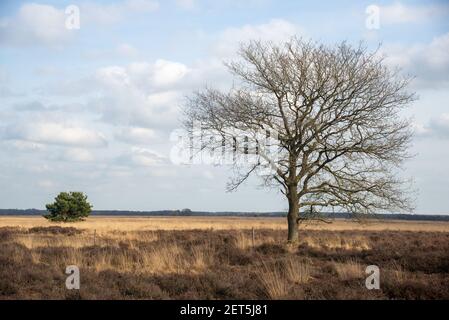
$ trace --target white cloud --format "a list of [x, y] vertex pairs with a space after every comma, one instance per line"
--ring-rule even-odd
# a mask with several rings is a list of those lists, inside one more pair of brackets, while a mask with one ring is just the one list
[[30, 122], [7, 127], [5, 137], [7, 139], [14, 139], [47, 144], [88, 147], [103, 147], [107, 145], [107, 142], [105, 136], [99, 132], [79, 126], [74, 126], [66, 123], [42, 122]]
[[440, 116], [440, 117], [432, 119], [430, 122], [430, 127], [433, 133], [439, 137], [444, 138], [449, 138], [449, 113], [445, 113]]
[[[77, 81], [60, 81], [53, 92], [59, 94], [88, 95], [85, 110], [99, 114], [103, 122], [123, 126], [152, 128], [154, 130], [171, 130], [178, 126], [179, 112], [179, 106], [182, 102], [182, 97], [194, 89], [210, 84], [219, 87], [229, 86], [232, 82], [222, 62], [224, 56], [234, 55], [240, 41], [245, 41], [255, 37], [264, 40], [280, 41], [285, 40], [301, 32], [299, 27], [285, 20], [275, 19], [264, 24], [256, 25], [248, 25], [238, 28], [230, 28], [220, 33], [216, 39], [212, 56], [196, 62], [189, 67], [182, 63], [161, 59], [150, 62], [145, 61], [132, 63], [127, 65], [112, 65], [99, 68], [91, 75]], [[134, 50], [125, 42], [122, 46], [124, 52]], [[130, 139], [136, 134], [129, 132], [125, 135]]]
[[154, 105], [155, 106], [159, 109], [164, 108], [164, 106], [167, 106], [171, 104], [175, 106], [177, 99], [181, 98], [179, 92], [175, 91], [166, 91], [150, 94], [146, 96], [146, 100], [150, 105]]
[[433, 117], [426, 125], [417, 123], [414, 124], [414, 132], [417, 137], [438, 138], [445, 139], [449, 139], [449, 113], [444, 113], [437, 117]]
[[4, 18], [3, 22], [0, 26], [0, 44], [6, 44], [23, 46], [36, 45], [44, 45], [56, 47], [67, 42], [71, 35], [71, 31], [65, 27], [65, 20], [66, 18], [64, 10], [61, 10], [49, 5], [38, 4], [34, 3], [28, 3], [21, 6], [16, 16], [9, 18]]
[[431, 131], [429, 128], [421, 123], [420, 123], [414, 122], [416, 123], [412, 123], [412, 130], [413, 130], [415, 135], [419, 137], [424, 137], [429, 135]]
[[32, 152], [45, 150], [46, 147], [43, 144], [30, 141], [16, 140], [12, 140], [14, 141], [8, 141], [8, 146], [11, 146], [16, 150], [23, 152]]
[[132, 147], [129, 153], [124, 154], [118, 158], [118, 163], [125, 165], [137, 166], [150, 167], [157, 166], [166, 163], [167, 159], [159, 153], [147, 148], [136, 147]]
[[[68, 16], [65, 12], [65, 8], [57, 8], [51, 5], [32, 3], [25, 3], [19, 9], [16, 15], [9, 17], [2, 17], [0, 21], [0, 44], [6, 45], [23, 46], [30, 46], [37, 45], [58, 48], [68, 43], [72, 36], [77, 31], [66, 28], [66, 20]], [[93, 25], [108, 25], [120, 22], [134, 15], [142, 15], [156, 11], [159, 7], [159, 2], [151, 0], [126, 0], [109, 4], [99, 4], [92, 2], [85, 2], [79, 5], [80, 11], [80, 28], [84, 28]], [[120, 47], [119, 52], [128, 54], [132, 51], [132, 47]]]
[[154, 85], [159, 86], [167, 86], [175, 84], [179, 81], [189, 72], [188, 68], [184, 65], [180, 63], [172, 62], [164, 60], [157, 60], [154, 66], [154, 72], [152, 76], [152, 81]]
[[100, 93], [88, 103], [93, 109], [101, 114], [104, 121], [119, 124], [148, 127], [146, 126], [162, 127], [176, 122], [177, 105], [181, 96], [181, 89], [184, 79], [190, 71], [184, 64], [164, 60], [158, 60], [154, 63], [143, 62], [131, 64], [127, 66], [110, 66], [102, 68], [96, 71], [95, 78]]
[[147, 144], [151, 142], [156, 136], [155, 131], [151, 129], [138, 127], [125, 127], [120, 129], [115, 135], [115, 138], [120, 141], [135, 144]]
[[138, 88], [150, 90], [159, 90], [179, 83], [190, 71], [185, 65], [180, 63], [159, 59], [152, 64], [145, 62], [133, 63], [125, 67], [119, 66], [110, 66], [99, 69], [96, 73], [96, 77], [100, 82], [109, 86], [134, 86]]
[[417, 44], [409, 46], [401, 45], [391, 45], [383, 47], [383, 52], [387, 57], [386, 61], [388, 65], [402, 68], [407, 73], [416, 76], [415, 85], [418, 87], [428, 87], [432, 88], [444, 86], [449, 84], [449, 33], [436, 37], [430, 43], [424, 44]]
[[63, 155], [62, 160], [68, 161], [83, 162], [90, 162], [94, 161], [95, 157], [94, 156], [89, 150], [81, 148], [70, 148], [66, 150], [65, 151]]
[[122, 67], [118, 66], [110, 66], [99, 69], [96, 73], [96, 77], [99, 82], [107, 86], [115, 87], [130, 86], [131, 84], [131, 80], [129, 75], [126, 69]]
[[286, 20], [280, 19], [271, 19], [267, 24], [251, 25], [245, 25], [241, 27], [234, 27], [224, 30], [219, 37], [214, 50], [221, 56], [233, 56], [236, 52], [240, 43], [252, 40], [258, 40], [280, 42], [287, 40], [295, 35], [300, 36], [304, 34], [304, 31], [298, 26]]
[[380, 23], [385, 25], [405, 23], [413, 23], [426, 21], [437, 17], [445, 15], [449, 13], [449, 6], [445, 4], [437, 5], [438, 4], [414, 5], [405, 5], [400, 2], [396, 2], [392, 4], [385, 6], [380, 6]]

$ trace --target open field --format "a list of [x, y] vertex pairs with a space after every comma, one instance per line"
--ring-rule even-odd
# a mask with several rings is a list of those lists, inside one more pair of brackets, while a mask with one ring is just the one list
[[[285, 230], [287, 226], [285, 218], [235, 217], [212, 217], [194, 216], [172, 217], [140, 217], [92, 216], [85, 221], [81, 222], [70, 223], [69, 226], [88, 230], [109, 231], [179, 230], [206, 229], [220, 230], [239, 229], [264, 229]], [[334, 221], [330, 224], [320, 222], [310, 223], [303, 227], [308, 230], [354, 230], [377, 231], [385, 230], [408, 231], [414, 231], [449, 232], [449, 222], [421, 221], [383, 221], [365, 220], [361, 222], [340, 219]], [[62, 224], [51, 222], [40, 216], [0, 216], [0, 227], [22, 227], [26, 228], [39, 227], [59, 226]]]
[[[50, 223], [39, 217], [0, 217], [0, 299], [22, 298], [43, 299], [315, 299], [449, 299], [449, 224], [440, 222], [372, 222], [360, 225], [348, 221], [311, 225], [300, 231], [300, 243], [291, 246], [285, 243], [285, 219], [272, 218], [148, 217], [143, 218], [125, 217], [92, 217], [81, 223], [62, 224]], [[76, 264], [80, 269], [82, 287], [79, 291], [65, 289], [65, 267]], [[365, 286], [365, 267], [374, 264], [380, 267], [380, 290], [367, 290]], [[253, 240], [251, 227], [256, 227]]]

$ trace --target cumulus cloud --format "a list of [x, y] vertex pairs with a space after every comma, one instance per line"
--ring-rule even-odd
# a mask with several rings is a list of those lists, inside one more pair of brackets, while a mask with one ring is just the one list
[[133, 63], [125, 67], [119, 66], [110, 66], [99, 69], [96, 73], [96, 78], [99, 82], [108, 86], [119, 87], [125, 86], [129, 87], [133, 86], [140, 89], [155, 91], [160, 90], [175, 85], [187, 75], [189, 71], [188, 67], [180, 63], [160, 59], [152, 63], [145, 62]]
[[423, 124], [415, 123], [414, 128], [415, 136], [423, 138], [432, 138], [449, 139], [449, 113], [442, 113], [439, 117], [435, 117], [431, 118], [427, 124]]
[[42, 122], [33, 122], [28, 122], [9, 126], [5, 128], [4, 137], [6, 139], [11, 139], [22, 140], [46, 144], [62, 145], [86, 147], [94, 148], [97, 147], [103, 147], [107, 145], [106, 137], [101, 133], [94, 130], [78, 126], [74, 126], [66, 123]]
[[407, 73], [416, 77], [415, 82], [416, 87], [433, 88], [445, 86], [449, 84], [449, 32], [440, 36], [434, 38], [431, 42], [412, 45], [411, 46], [399, 45], [393, 45], [385, 46], [383, 53], [387, 55], [386, 62], [391, 66], [400, 67]]
[[0, 26], [0, 44], [26, 46], [37, 45], [58, 46], [67, 42], [72, 34], [70, 30], [65, 27], [65, 22], [66, 16], [64, 10], [56, 8], [50, 5], [31, 3], [26, 3], [21, 6], [17, 14], [11, 18], [4, 18], [3, 22]]
[[429, 135], [431, 131], [427, 126], [421, 123], [415, 122], [416, 123], [412, 123], [412, 129], [415, 135], [416, 136], [420, 137], [424, 137]]
[[153, 84], [160, 87], [172, 85], [176, 83], [185, 76], [189, 72], [188, 68], [184, 65], [180, 63], [172, 62], [164, 60], [157, 60], [153, 67], [153, 71], [151, 79]]
[[133, 63], [127, 66], [110, 66], [99, 69], [95, 74], [95, 80], [100, 94], [90, 100], [89, 106], [94, 110], [102, 115], [102, 120], [111, 123], [146, 127], [150, 126], [163, 127], [176, 122], [177, 104], [181, 95], [180, 86], [182, 81], [190, 71], [186, 66], [180, 63], [163, 60], [158, 60], [154, 63]]
[[[153, 149], [144, 148], [136, 146], [150, 145], [163, 148], [156, 142], [179, 125], [179, 106], [185, 94], [208, 83], [217, 86], [232, 83], [221, 61], [237, 49], [239, 42], [248, 40], [256, 35], [261, 39], [268, 40], [286, 39], [298, 33], [299, 28], [285, 20], [272, 20], [265, 24], [227, 29], [217, 35], [218, 39], [209, 57], [188, 65], [179, 62], [162, 59], [138, 62], [121, 65], [106, 65], [80, 77], [59, 79], [56, 86], [42, 87], [39, 94], [64, 95], [82, 98], [74, 109], [59, 105], [52, 105], [36, 100], [13, 105], [14, 119], [3, 131], [3, 138], [19, 143], [25, 148], [30, 148], [34, 145], [48, 148], [49, 159], [68, 163], [85, 162], [94, 163], [96, 158], [90, 149], [107, 145], [106, 137], [97, 129], [97, 125], [103, 126], [113, 134], [114, 140], [134, 146], [124, 153], [122, 144], [115, 144], [112, 148], [108, 148], [108, 155], [104, 160], [106, 165], [111, 165], [128, 170], [135, 168], [144, 168], [157, 167], [157, 174], [165, 175], [174, 172], [172, 167], [165, 156]], [[116, 50], [116, 55], [128, 56], [139, 55], [133, 47], [125, 42], [110, 50]], [[76, 124], [68, 120], [66, 110], [77, 110]], [[90, 125], [92, 116], [101, 121]], [[232, 48], [220, 47], [224, 43]]]
[[[51, 5], [32, 3], [25, 3], [19, 9], [16, 15], [9, 17], [2, 17], [0, 25], [0, 44], [16, 46], [34, 46], [34, 45], [58, 48], [68, 43], [76, 31], [66, 28], [66, 21], [69, 16], [65, 13], [65, 8], [58, 8]], [[110, 4], [100, 4], [92, 2], [85, 2], [79, 5], [81, 28], [89, 27], [93, 25], [112, 24], [120, 22], [136, 14], [140, 15], [155, 11], [159, 8], [159, 3], [152, 0], [127, 0]], [[119, 52], [128, 54], [133, 50], [130, 46], [119, 48]]]
[[449, 6], [446, 4], [437, 4], [415, 5], [404, 4], [400, 2], [396, 2], [392, 4], [384, 6], [380, 6], [380, 23], [385, 25], [405, 23], [411, 23], [422, 22], [427, 21], [436, 17], [440, 17], [449, 14]]
[[[79, 79], [67, 79], [56, 83], [49, 91], [45, 89], [40, 90], [60, 95], [77, 96], [82, 95], [86, 97], [86, 105], [84, 109], [92, 113], [99, 114], [101, 121], [115, 125], [150, 128], [154, 130], [171, 130], [178, 126], [179, 106], [184, 95], [194, 89], [209, 84], [219, 87], [225, 87], [230, 85], [231, 81], [222, 62], [226, 58], [234, 54], [240, 42], [255, 38], [276, 41], [285, 40], [301, 32], [299, 27], [285, 20], [276, 19], [260, 25], [247, 25], [237, 28], [229, 28], [217, 34], [214, 47], [209, 57], [196, 62], [189, 66], [179, 62], [162, 59], [158, 59], [153, 62], [144, 61], [131, 63], [126, 65], [111, 65], [100, 68], [91, 74]], [[136, 139], [136, 130], [123, 134], [124, 139]], [[124, 51], [131, 49], [124, 45]]]
[[[224, 58], [234, 54], [240, 42], [255, 38], [276, 41], [284, 40], [301, 32], [299, 27], [285, 20], [273, 19], [264, 24], [254, 25], [247, 25], [236, 28], [229, 28], [217, 34], [214, 47], [209, 58], [202, 59], [189, 66], [179, 62], [162, 59], [158, 59], [153, 62], [144, 61], [131, 63], [126, 65], [111, 65], [100, 68], [82, 79], [70, 79], [58, 82], [51, 90], [52, 94], [75, 96], [83, 95], [87, 97], [85, 109], [89, 111], [100, 115], [102, 122], [124, 126], [153, 128], [153, 130], [166, 129], [172, 129], [178, 125], [179, 106], [184, 95], [194, 89], [211, 83], [215, 86], [222, 87], [228, 86], [231, 82], [222, 62]], [[131, 49], [124, 43], [124, 51]], [[131, 133], [127, 133], [125, 138], [131, 138]]]

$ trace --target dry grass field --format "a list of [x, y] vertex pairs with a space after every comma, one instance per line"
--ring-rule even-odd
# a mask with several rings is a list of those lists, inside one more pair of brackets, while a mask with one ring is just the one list
[[[341, 220], [328, 224], [319, 223], [305, 226], [301, 231], [301, 242], [294, 246], [285, 244], [285, 220], [277, 218], [265, 218], [151, 217], [92, 217], [83, 222], [66, 224], [51, 223], [40, 217], [0, 217], [0, 299], [257, 299], [449, 299], [449, 223], [435, 222], [367, 222], [362, 224]], [[80, 268], [81, 290], [66, 290], [64, 269], [69, 265], [76, 265]], [[367, 290], [365, 286], [365, 267], [373, 264], [380, 267], [380, 290]], [[251, 232], [254, 226], [254, 240]]]
[[[68, 226], [80, 229], [88, 230], [107, 231], [139, 231], [162, 230], [183, 230], [206, 229], [218, 230], [243, 229], [262, 229], [285, 230], [287, 227], [285, 218], [275, 217], [276, 218], [254, 217], [212, 217], [197, 216], [167, 217], [105, 216], [95, 216], [89, 217], [86, 221], [64, 224], [52, 222], [39, 216], [0, 216], [0, 227], [18, 227], [25, 228], [59, 226]], [[421, 221], [384, 221], [366, 220], [359, 222], [341, 219], [337, 219], [330, 224], [319, 222], [311, 222], [303, 227], [307, 230], [331, 230], [335, 231], [352, 230], [379, 231], [385, 230], [400, 231], [410, 231], [449, 232], [449, 222]]]

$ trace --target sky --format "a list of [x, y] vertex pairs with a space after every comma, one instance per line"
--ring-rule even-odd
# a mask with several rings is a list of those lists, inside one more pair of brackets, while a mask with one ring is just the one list
[[85, 191], [95, 209], [139, 210], [183, 209], [221, 211], [284, 211], [288, 205], [277, 189], [263, 189], [257, 178], [251, 179], [236, 192], [226, 193], [226, 183], [232, 172], [229, 167], [208, 165], [178, 165], [171, 160], [170, 153], [176, 142], [169, 138], [180, 128], [181, 110], [186, 95], [205, 86], [227, 88], [234, 82], [222, 62], [234, 59], [239, 43], [253, 39], [281, 42], [297, 36], [332, 45], [345, 40], [356, 45], [362, 40], [371, 50], [380, 46], [380, 53], [386, 56], [385, 64], [415, 78], [409, 87], [420, 97], [404, 113], [404, 117], [412, 117], [415, 134], [411, 151], [416, 156], [406, 162], [400, 174], [413, 179], [416, 192], [416, 214], [449, 214], [449, 1], [324, 1], [226, 0], [218, 1], [190, 0], [40, 1], [34, 2], [0, 0], [0, 208], [43, 208], [61, 191]]

